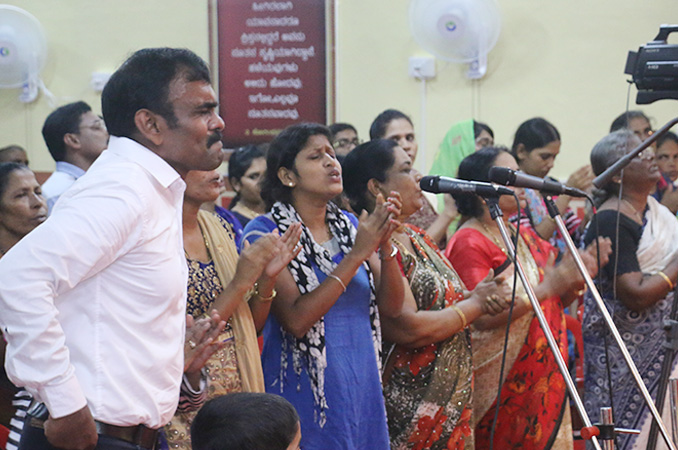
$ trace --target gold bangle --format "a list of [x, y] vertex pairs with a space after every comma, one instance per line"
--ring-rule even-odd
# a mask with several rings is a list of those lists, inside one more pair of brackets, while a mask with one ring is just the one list
[[673, 290], [675, 287], [674, 283], [671, 280], [663, 271], [658, 271], [654, 273], [657, 275], [658, 275], [664, 279], [669, 286], [670, 290]]
[[346, 287], [345, 283], [337, 276], [333, 274], [328, 274], [328, 278], [334, 279], [335, 280], [339, 282], [342, 288], [344, 293], [345, 293], [347, 288]]
[[259, 288], [258, 283], [255, 283], [254, 288], [254, 294], [258, 297], [260, 302], [269, 302], [273, 300], [277, 295], [277, 292], [274, 287], [270, 295], [271, 296], [266, 297], [262, 295], [259, 291]]
[[462, 325], [462, 329], [466, 328], [468, 323], [465, 315], [461, 308], [456, 305], [452, 305], [451, 308], [457, 313], [461, 320]]
[[392, 244], [391, 245], [391, 253], [387, 256], [383, 256], [380, 249], [380, 259], [383, 261], [389, 261], [395, 258], [395, 257], [397, 253], [397, 247]]

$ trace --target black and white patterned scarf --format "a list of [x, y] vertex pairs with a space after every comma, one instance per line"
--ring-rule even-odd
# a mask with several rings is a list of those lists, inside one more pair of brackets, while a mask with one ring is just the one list
[[[292, 344], [293, 366], [296, 375], [300, 375], [304, 363], [308, 373], [315, 403], [319, 410], [318, 424], [323, 427], [326, 421], [325, 411], [328, 407], [324, 391], [324, 371], [327, 365], [325, 345], [325, 335], [324, 318], [321, 317], [302, 338], [298, 339], [281, 328], [283, 339], [281, 358], [281, 366], [280, 383], [282, 392], [284, 375], [287, 369], [287, 352]], [[278, 202], [272, 206], [271, 215], [282, 235], [292, 224], [298, 222], [302, 224], [300, 243], [302, 248], [299, 254], [289, 263], [288, 267], [302, 296], [318, 287], [320, 283], [313, 267], [314, 262], [324, 274], [330, 275], [336, 266], [329, 252], [314, 240], [312, 235], [292, 205]], [[327, 206], [326, 220], [333, 236], [337, 238], [341, 250], [345, 256], [351, 251], [357, 231], [349, 219], [331, 202]], [[367, 262], [362, 263], [368, 275], [370, 286], [370, 318], [375, 355], [379, 368], [381, 363], [381, 332], [372, 273]]]

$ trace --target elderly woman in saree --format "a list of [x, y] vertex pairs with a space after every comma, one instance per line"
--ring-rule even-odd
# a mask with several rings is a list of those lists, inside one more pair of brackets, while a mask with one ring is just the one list
[[[404, 301], [402, 314], [381, 319], [384, 338], [384, 366], [383, 383], [392, 449], [474, 449], [473, 433], [470, 425], [473, 390], [470, 335], [468, 325], [485, 313], [499, 313], [508, 305], [503, 299], [507, 285], [493, 278], [492, 270], [488, 270], [485, 278], [472, 292], [468, 292], [456, 272], [426, 233], [412, 224], [393, 232], [394, 255], [403, 271]], [[425, 200], [418, 182], [421, 177], [412, 167], [411, 157], [393, 140], [374, 140], [357, 147], [347, 155], [343, 165], [346, 193], [355, 211], [373, 211], [378, 197], [396, 191], [402, 199], [401, 222], [420, 209]]]
[[[662, 345], [665, 340], [663, 323], [669, 316], [673, 300], [673, 288], [678, 277], [678, 222], [673, 214], [650, 195], [661, 177], [652, 148], [648, 148], [631, 161], [628, 166], [597, 193], [599, 207], [585, 235], [585, 242], [590, 242], [597, 236], [608, 236], [613, 243], [610, 261], [602, 270], [602, 284], [599, 288], [623, 340], [651, 395], [656, 398], [664, 352]], [[606, 359], [604, 340], [607, 332], [599, 310], [588, 295], [585, 299], [585, 308], [583, 329], [585, 350], [585, 404], [588, 414], [594, 418], [599, 417], [599, 407], [614, 406], [615, 426], [642, 430], [640, 435], [621, 434], [617, 436], [620, 449], [645, 448], [650, 426], [650, 414], [616, 345], [609, 345]], [[608, 135], [595, 145], [591, 153], [591, 161], [595, 174], [599, 174], [640, 144], [640, 140], [630, 130], [619, 130]], [[663, 416], [666, 424], [670, 424], [667, 399]], [[607, 361], [614, 384], [611, 388], [608, 384]], [[673, 360], [671, 377], [678, 377], [678, 370]], [[660, 437], [658, 448], [664, 448]]]

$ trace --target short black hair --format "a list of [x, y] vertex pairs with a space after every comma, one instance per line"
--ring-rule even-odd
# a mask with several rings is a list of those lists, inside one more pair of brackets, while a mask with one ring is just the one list
[[611, 133], [620, 129], [624, 129], [628, 128], [629, 122], [633, 119], [641, 118], [646, 120], [650, 124], [650, 120], [641, 110], [631, 110], [621, 114], [614, 119], [610, 127], [610, 131]]
[[198, 412], [191, 426], [191, 440], [193, 450], [286, 450], [296, 436], [299, 425], [299, 417], [293, 406], [281, 396], [265, 393], [248, 393], [243, 392], [228, 394], [211, 399]]
[[64, 136], [69, 133], [78, 133], [82, 115], [91, 111], [91, 107], [83, 101], [79, 101], [59, 107], [49, 114], [44, 123], [42, 130], [43, 137], [49, 151], [54, 161], [63, 161], [66, 157], [66, 147], [64, 141]]
[[485, 123], [473, 120], [474, 136], [476, 138], [478, 138], [480, 134], [483, 130], [486, 131], [494, 140], [494, 133], [492, 129], [486, 124]]
[[352, 209], [358, 214], [369, 208], [370, 202], [367, 197], [368, 193], [367, 185], [369, 180], [373, 178], [381, 182], [386, 182], [386, 173], [395, 163], [394, 148], [399, 145], [392, 140], [384, 139], [375, 139], [359, 145], [349, 152], [342, 163], [344, 191], [350, 202]]
[[282, 184], [278, 176], [278, 170], [283, 167], [296, 172], [294, 164], [297, 154], [303, 149], [310, 137], [317, 135], [325, 135], [329, 141], [332, 135], [326, 126], [316, 123], [302, 123], [289, 126], [277, 135], [270, 144], [267, 153], [267, 164], [266, 173], [262, 182], [261, 196], [269, 210], [275, 202], [291, 203], [292, 197], [292, 189]]
[[[240, 181], [252, 164], [253, 160], [259, 158], [265, 158], [265, 151], [258, 146], [251, 144], [236, 149], [230, 156], [228, 166], [228, 177], [232, 185], [234, 180]], [[231, 201], [230, 206], [231, 208], [236, 205], [240, 198], [239, 192], [235, 196]]]
[[656, 142], [657, 148], [661, 147], [665, 142], [671, 141], [677, 144], [678, 144], [678, 135], [670, 131], [668, 131], [663, 135], [659, 138], [658, 138]]
[[26, 165], [14, 162], [5, 162], [0, 164], [0, 199], [4, 196], [9, 182], [9, 179], [12, 173], [18, 170], [24, 170], [31, 171]]
[[342, 131], [349, 130], [351, 130], [357, 134], [357, 132], [356, 128], [352, 125], [348, 123], [343, 123], [339, 122], [341, 123], [334, 123], [328, 126], [332, 136], [333, 137], [338, 133]]
[[371, 124], [369, 133], [370, 135], [370, 139], [380, 139], [385, 137], [386, 130], [390, 122], [397, 119], [405, 119], [412, 125], [412, 121], [409, 116], [398, 110], [392, 109], [387, 109], [378, 115]]
[[163, 48], [147, 48], [136, 52], [126, 60], [107, 82], [102, 93], [102, 112], [108, 131], [111, 135], [132, 138], [138, 133], [134, 119], [136, 112], [145, 108], [162, 116], [168, 123], [170, 127], [176, 127], [177, 121], [173, 107], [168, 97], [171, 82], [180, 77], [189, 82], [198, 81], [210, 82], [209, 70], [205, 62], [193, 52], [187, 49]]
[[[499, 155], [503, 152], [509, 152], [505, 147], [486, 147], [471, 154], [461, 161], [458, 171], [458, 178], [462, 180], [489, 182], [489, 171], [494, 165]], [[456, 192], [453, 194], [457, 207], [458, 211], [462, 216], [478, 218], [484, 213], [483, 203], [480, 197], [475, 194], [466, 192]]]
[[528, 153], [535, 149], [544, 147], [552, 142], [561, 140], [560, 135], [556, 127], [545, 119], [540, 117], [536, 117], [523, 122], [517, 129], [511, 149], [511, 153], [519, 163], [517, 152], [519, 145], [522, 144]]

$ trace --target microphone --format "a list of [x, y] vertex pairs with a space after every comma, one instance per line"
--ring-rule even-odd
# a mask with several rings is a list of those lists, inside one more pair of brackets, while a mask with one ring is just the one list
[[545, 194], [554, 195], [568, 195], [574, 197], [587, 197], [588, 195], [583, 191], [563, 184], [557, 181], [545, 178], [536, 177], [512, 170], [508, 168], [495, 166], [490, 169], [489, 174], [490, 180], [501, 185], [507, 185], [526, 188], [531, 188], [539, 191]]
[[513, 190], [500, 186], [496, 186], [489, 183], [472, 181], [462, 180], [440, 176], [424, 176], [420, 181], [420, 187], [425, 191], [435, 193], [471, 193], [486, 197], [497, 197], [501, 195], [514, 195]]

